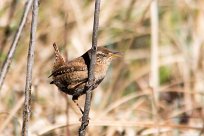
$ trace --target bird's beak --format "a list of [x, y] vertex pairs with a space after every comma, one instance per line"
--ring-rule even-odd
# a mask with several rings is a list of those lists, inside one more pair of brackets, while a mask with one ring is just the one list
[[123, 56], [123, 53], [119, 52], [113, 52], [112, 54], [112, 58], [119, 58]]

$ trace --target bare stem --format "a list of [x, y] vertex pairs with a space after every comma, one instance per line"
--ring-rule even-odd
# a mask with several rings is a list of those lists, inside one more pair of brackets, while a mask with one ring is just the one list
[[3, 83], [7, 73], [12, 60], [15, 52], [16, 48], [18, 42], [22, 31], [27, 17], [32, 4], [32, 0], [27, 0], [24, 7], [24, 11], [22, 16], [21, 19], [20, 24], [16, 33], [14, 37], [14, 39], [11, 45], [8, 53], [4, 62], [3, 63], [2, 67], [0, 71], [0, 90], [1, 90]]
[[[2, 54], [4, 49], [5, 48], [9, 38], [11, 34], [11, 26], [10, 28], [11, 21], [14, 16], [14, 14], [16, 10], [18, 0], [12, 0], [9, 10], [8, 18], [7, 18], [6, 22], [6, 26], [4, 30], [3, 35], [0, 41], [0, 58]], [[1, 64], [1, 60], [0, 62]]]
[[88, 82], [85, 89], [86, 89], [86, 97], [84, 109], [84, 114], [83, 112], [81, 127], [79, 129], [79, 136], [84, 136], [86, 132], [86, 127], [88, 126], [89, 120], [89, 114], [91, 103], [92, 90], [94, 85], [94, 79], [95, 79], [94, 75], [94, 71], [96, 60], [97, 42], [97, 37], [99, 22], [100, 3], [100, 0], [95, 0], [95, 4], [94, 19], [93, 27], [92, 42], [92, 50], [90, 58], [90, 64], [88, 74]]
[[34, 60], [35, 41], [35, 38], [37, 26], [38, 6], [38, 4], [39, 0], [33, 0], [33, 5], [32, 18], [31, 29], [30, 38], [28, 54], [27, 61], [27, 70], [26, 77], [25, 94], [24, 108], [23, 115], [23, 121], [22, 132], [22, 136], [28, 136], [28, 127], [31, 111], [31, 93], [32, 75], [32, 71]]
[[[159, 32], [158, 12], [158, 1], [156, 0], [152, 0], [151, 7], [150, 5], [151, 15], [151, 69], [150, 82], [150, 86], [152, 89], [152, 106], [153, 112], [155, 116], [155, 123], [158, 124], [159, 124], [158, 109], [159, 93], [158, 88], [159, 90], [159, 55], [158, 57], [159, 51], [159, 44], [158, 46], [159, 37], [158, 32]], [[156, 125], [158, 131], [157, 132], [155, 135], [159, 135], [159, 127], [160, 126]]]

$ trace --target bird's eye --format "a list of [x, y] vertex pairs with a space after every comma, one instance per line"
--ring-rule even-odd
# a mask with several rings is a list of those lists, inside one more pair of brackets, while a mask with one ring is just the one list
[[101, 53], [100, 55], [101, 57], [105, 57], [107, 56], [103, 53]]

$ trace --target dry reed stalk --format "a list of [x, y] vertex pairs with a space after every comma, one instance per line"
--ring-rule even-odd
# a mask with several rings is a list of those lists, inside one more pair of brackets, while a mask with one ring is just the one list
[[38, 8], [39, 0], [33, 0], [32, 20], [31, 27], [30, 38], [28, 54], [27, 61], [27, 69], [26, 78], [25, 93], [25, 97], [23, 113], [23, 121], [22, 132], [22, 136], [28, 136], [29, 123], [31, 111], [31, 94], [32, 78], [32, 74], [34, 59], [34, 55], [36, 35], [37, 26], [38, 12]]
[[17, 31], [14, 37], [13, 41], [11, 45], [8, 53], [5, 60], [4, 61], [0, 71], [0, 90], [1, 90], [4, 80], [8, 71], [14, 55], [16, 50], [17, 44], [19, 40], [21, 34], [27, 18], [30, 8], [32, 4], [32, 0], [27, 0], [24, 7], [23, 15], [22, 15], [20, 23]]
[[[8, 41], [9, 37], [11, 34], [11, 29], [10, 27], [12, 18], [14, 17], [14, 14], [16, 10], [17, 4], [18, 1], [16, 0], [12, 0], [11, 5], [9, 11], [8, 17], [6, 22], [6, 26], [4, 32], [4, 36], [3, 34], [2, 38], [0, 42], [0, 57], [1, 57], [5, 47]], [[0, 62], [1, 64], [1, 60]]]
[[[159, 51], [159, 47], [158, 43], [159, 39], [159, 30], [158, 13], [158, 2], [157, 0], [153, 0], [150, 7], [151, 17], [150, 16], [151, 20], [151, 61], [150, 59], [151, 63], [150, 78], [150, 86], [152, 89], [152, 94], [153, 94], [152, 98], [152, 102], [153, 114], [156, 115], [155, 118], [155, 124], [159, 124], [158, 106], [159, 100], [159, 91], [158, 93], [159, 85]], [[155, 135], [159, 135], [159, 126], [155, 125], [158, 130], [158, 133]]]

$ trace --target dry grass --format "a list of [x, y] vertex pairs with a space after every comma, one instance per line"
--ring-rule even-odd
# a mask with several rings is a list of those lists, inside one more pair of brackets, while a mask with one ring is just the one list
[[[150, 58], [152, 53], [151, 46], [151, 24], [150, 20], [152, 16], [150, 8], [152, 4], [150, 0], [141, 1], [131, 0], [102, 0], [101, 6], [100, 23], [100, 29], [98, 42], [100, 46], [106, 46], [125, 53], [124, 58], [114, 62], [109, 71], [106, 78], [103, 82], [94, 92], [90, 114], [90, 125], [88, 131], [88, 136], [133, 136], [137, 135], [182, 136], [194, 136], [203, 135], [204, 117], [203, 103], [204, 87], [204, 61], [203, 50], [204, 39], [203, 35], [204, 31], [204, 1], [200, 0], [195, 1], [175, 0], [158, 1], [159, 23], [158, 31], [159, 35], [158, 44], [158, 62], [156, 66], [159, 70], [158, 76], [159, 84], [155, 87], [159, 97], [156, 106], [152, 106], [153, 102], [153, 96], [151, 82], [151, 68], [155, 60]], [[80, 124], [79, 120], [81, 116], [80, 112], [69, 97], [59, 92], [55, 86], [49, 84], [50, 79], [47, 78], [50, 73], [54, 59], [52, 45], [54, 41], [58, 44], [68, 60], [79, 56], [91, 47], [91, 39], [93, 20], [94, 1], [86, 0], [65, 0], [61, 1], [47, 0], [41, 0], [40, 4], [38, 22], [34, 69], [33, 74], [32, 99], [32, 112], [29, 128], [30, 136], [63, 136], [76, 135]], [[19, 136], [21, 130], [26, 68], [26, 62], [29, 40], [31, 17], [30, 13], [16, 50], [15, 56], [3, 86], [0, 92], [0, 136]], [[14, 0], [1, 1], [0, 8], [0, 65], [2, 65], [16, 31], [22, 12], [24, 1], [17, 1], [16, 6], [11, 6]], [[79, 101], [83, 106], [84, 97], [80, 97]], [[4, 33], [8, 25], [10, 33]]]

